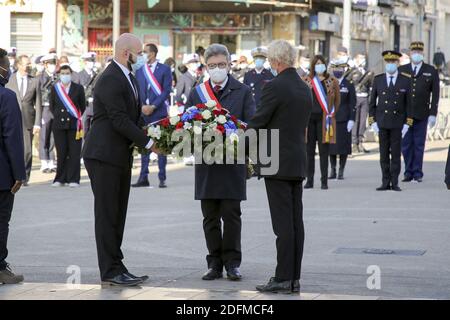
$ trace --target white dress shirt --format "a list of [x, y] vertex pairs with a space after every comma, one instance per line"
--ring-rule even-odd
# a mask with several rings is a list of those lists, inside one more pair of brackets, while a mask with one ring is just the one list
[[[113, 58], [114, 63], [116, 63], [120, 68], [125, 75], [132, 89], [135, 94], [135, 97], [138, 97], [137, 92], [136, 92], [129, 75], [131, 71], [127, 68], [118, 62], [114, 59]], [[148, 149], [150, 149], [154, 143], [152, 139], [151, 138], [148, 144], [147, 144], [145, 148]]]
[[398, 71], [397, 71], [393, 74], [386, 73], [386, 77], [388, 88], [391, 80], [391, 77], [393, 77], [392, 79], [394, 87], [395, 86], [397, 78], [398, 78]]

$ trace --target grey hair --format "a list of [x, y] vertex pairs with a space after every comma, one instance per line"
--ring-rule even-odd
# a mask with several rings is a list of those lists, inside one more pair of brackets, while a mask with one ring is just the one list
[[215, 44], [211, 44], [206, 50], [204, 54], [204, 58], [206, 63], [207, 63], [209, 58], [214, 57], [212, 56], [222, 55], [226, 56], [227, 60], [227, 62], [230, 62], [230, 55], [228, 50], [226, 46], [222, 45], [223, 44], [213, 43]]
[[269, 45], [268, 50], [268, 59], [271, 60], [290, 66], [288, 67], [292, 67], [295, 65], [295, 61], [297, 56], [297, 51], [288, 41], [284, 40], [275, 40]]

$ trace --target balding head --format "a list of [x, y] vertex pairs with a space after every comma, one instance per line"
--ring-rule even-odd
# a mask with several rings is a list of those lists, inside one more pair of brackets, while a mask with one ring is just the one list
[[132, 63], [132, 62], [136, 62], [137, 56], [141, 54], [143, 50], [143, 44], [141, 40], [136, 36], [130, 33], [123, 33], [118, 39], [115, 44], [115, 60], [123, 65], [128, 68], [130, 68], [128, 61]]

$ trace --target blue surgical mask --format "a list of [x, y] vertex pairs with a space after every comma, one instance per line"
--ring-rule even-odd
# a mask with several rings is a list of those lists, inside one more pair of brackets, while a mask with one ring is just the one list
[[255, 68], [260, 70], [264, 68], [265, 59], [264, 59], [259, 58], [255, 59]]
[[422, 54], [418, 53], [414, 53], [411, 55], [411, 59], [413, 63], [418, 64], [422, 62], [424, 58], [424, 56]]
[[143, 55], [137, 55], [137, 58], [135, 63], [132, 63], [131, 60], [128, 61], [129, 65], [130, 65], [133, 72], [135, 72], [141, 68], [146, 64], [148, 59], [146, 54], [141, 54]]
[[71, 75], [62, 74], [61, 76], [60, 74], [60, 79], [62, 83], [66, 85], [70, 83], [71, 81]]
[[398, 67], [396, 63], [387, 63], [385, 67], [386, 72], [389, 74], [393, 74], [397, 71]]
[[11, 75], [11, 71], [8, 67], [8, 69], [6, 69], [0, 66], [0, 69], [4, 70], [8, 73], [6, 74], [8, 75], [4, 76], [0, 74], [0, 84], [1, 86], [5, 86], [9, 81], [9, 79]]
[[326, 71], [326, 67], [325, 64], [316, 64], [315, 67], [315, 73], [320, 75], [324, 73]]

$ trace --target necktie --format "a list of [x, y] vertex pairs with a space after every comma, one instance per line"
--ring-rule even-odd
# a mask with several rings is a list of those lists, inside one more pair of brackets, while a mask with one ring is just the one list
[[395, 77], [391, 76], [390, 77], [389, 89], [393, 89], [394, 86], [393, 79]]
[[215, 93], [219, 93], [221, 90], [221, 86], [220, 85], [216, 85], [215, 87], [214, 85], [214, 91]]
[[19, 88], [20, 92], [20, 97], [23, 98], [24, 96], [24, 82], [25, 80], [23, 76], [21, 79], [20, 90]]
[[136, 80], [131, 72], [130, 71], [129, 75], [133, 88], [134, 93], [135, 97], [136, 99], [137, 97], [137, 87]]
[[414, 76], [418, 75], [417, 74], [417, 66], [415, 66], [413, 72]]

